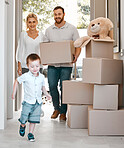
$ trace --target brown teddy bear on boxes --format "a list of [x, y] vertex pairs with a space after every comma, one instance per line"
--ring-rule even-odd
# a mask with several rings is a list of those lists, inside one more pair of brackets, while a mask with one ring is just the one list
[[99, 17], [91, 21], [87, 29], [87, 32], [88, 36], [85, 36], [78, 39], [74, 42], [74, 46], [77, 47], [83, 47], [87, 45], [91, 39], [105, 39], [109, 40], [113, 39], [113, 24], [110, 19], [102, 17]]

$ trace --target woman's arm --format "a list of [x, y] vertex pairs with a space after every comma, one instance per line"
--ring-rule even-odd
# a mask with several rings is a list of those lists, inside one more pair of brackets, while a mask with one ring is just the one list
[[22, 57], [24, 53], [24, 48], [25, 50], [24, 45], [24, 40], [25, 32], [21, 32], [20, 37], [18, 41], [18, 44], [16, 52], [16, 61], [18, 66], [18, 70], [17, 71], [19, 76], [22, 75], [22, 69], [21, 65]]

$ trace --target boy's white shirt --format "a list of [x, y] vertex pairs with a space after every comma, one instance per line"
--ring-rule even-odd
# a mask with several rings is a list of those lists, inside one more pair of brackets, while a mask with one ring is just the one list
[[36, 100], [39, 104], [42, 103], [42, 87], [45, 86], [45, 80], [44, 75], [39, 72], [39, 74], [36, 78], [29, 70], [29, 72], [22, 74], [19, 78], [18, 76], [17, 80], [19, 83], [19, 84], [23, 83], [24, 87], [24, 101], [25, 101], [30, 104], [35, 104], [36, 102]]

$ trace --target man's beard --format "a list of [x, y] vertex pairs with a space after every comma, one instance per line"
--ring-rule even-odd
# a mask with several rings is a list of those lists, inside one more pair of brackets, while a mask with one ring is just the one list
[[[55, 21], [58, 25], [59, 24], [64, 20], [64, 17], [60, 18], [60, 17], [56, 18]], [[59, 21], [58, 19], [59, 18]]]

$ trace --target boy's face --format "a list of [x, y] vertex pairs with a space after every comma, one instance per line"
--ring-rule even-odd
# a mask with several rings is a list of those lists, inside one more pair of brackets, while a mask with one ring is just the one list
[[29, 70], [32, 74], [36, 76], [40, 69], [40, 61], [38, 60], [33, 61], [29, 60], [29, 62], [27, 66], [28, 66]]

